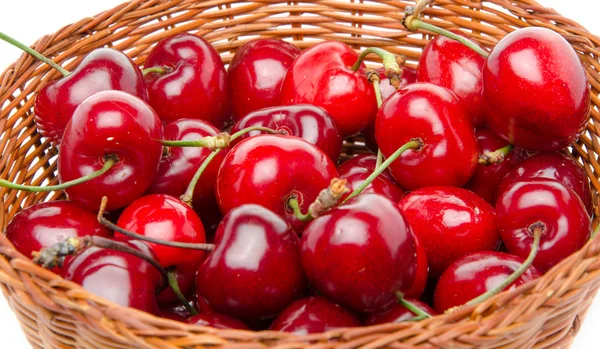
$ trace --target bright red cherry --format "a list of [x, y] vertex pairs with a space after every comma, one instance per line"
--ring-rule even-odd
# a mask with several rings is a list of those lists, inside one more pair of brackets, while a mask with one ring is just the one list
[[566, 155], [559, 153], [540, 153], [529, 158], [510, 171], [499, 184], [498, 188], [498, 192], [504, 192], [508, 186], [517, 181], [526, 180], [530, 178], [544, 178], [556, 180], [576, 193], [584, 204], [588, 213], [592, 214], [593, 206], [589, 180], [583, 167], [574, 159]]
[[360, 312], [379, 310], [392, 302], [396, 291], [405, 291], [411, 287], [416, 274], [416, 251], [411, 230], [403, 215], [393, 202], [379, 195], [373, 194], [365, 194], [357, 197], [317, 218], [308, 225], [302, 234], [302, 265], [311, 284], [323, 295], [339, 304]]
[[60, 144], [62, 136], [67, 124], [72, 117], [77, 107], [87, 98], [100, 91], [119, 90], [133, 95], [147, 102], [148, 96], [142, 73], [136, 64], [126, 55], [119, 51], [108, 48], [99, 48], [87, 55], [75, 70], [67, 76], [45, 85], [36, 96], [35, 107], [35, 119], [37, 127], [42, 136], [50, 138], [54, 144]]
[[159, 42], [149, 54], [145, 64], [144, 68], [157, 67], [164, 69], [165, 73], [150, 73], [146, 75], [150, 103], [164, 122], [169, 123], [178, 119], [186, 118], [199, 119], [206, 121], [220, 128], [230, 117], [230, 107], [229, 90], [226, 71], [220, 56], [211, 44], [202, 38], [191, 34], [184, 33], [170, 37]]
[[236, 52], [228, 68], [228, 72], [233, 118], [237, 121], [252, 112], [265, 108], [279, 105], [281, 86], [288, 69], [294, 60], [301, 52], [299, 48], [292, 44], [279, 39], [265, 38], [249, 41], [240, 47]]
[[490, 128], [514, 145], [531, 151], [555, 151], [565, 148], [577, 139], [587, 123], [590, 104], [590, 91], [586, 74], [576, 53], [568, 42], [560, 35], [552, 30], [540, 27], [532, 27], [517, 30], [507, 35], [495, 46], [484, 67], [484, 88], [489, 111], [486, 115], [486, 121]]
[[199, 301], [205, 301], [210, 308], [217, 312], [243, 319], [257, 320], [272, 317], [278, 314], [295, 299], [300, 297], [306, 288], [306, 281], [300, 261], [299, 237], [281, 217], [265, 208], [258, 205], [248, 204], [233, 209], [224, 218], [218, 228], [215, 240], [216, 247], [200, 267], [197, 276], [197, 293]]
[[210, 313], [204, 313], [194, 316], [190, 318], [185, 321], [189, 324], [195, 325], [212, 327], [218, 329], [230, 329], [249, 330], [248, 326], [241, 321], [232, 317], [225, 315], [212, 312]]
[[297, 300], [289, 306], [275, 319], [271, 325], [270, 330], [278, 331], [289, 332], [299, 335], [304, 335], [314, 333], [321, 333], [340, 328], [360, 327], [360, 322], [356, 316], [347, 310], [336, 304], [331, 302], [323, 297], [316, 296]]
[[[417, 316], [409, 310], [399, 303], [395, 303], [389, 308], [383, 311], [369, 314], [363, 322], [365, 326], [369, 326], [390, 323], [399, 323], [407, 321]], [[408, 301], [421, 310], [432, 316], [439, 314], [425, 303], [415, 299], [405, 298]]]
[[377, 104], [373, 88], [366, 76], [364, 63], [357, 72], [350, 69], [358, 60], [358, 54], [350, 47], [343, 43], [335, 41], [326, 41], [311, 47], [300, 54], [289, 69], [282, 85], [281, 96], [281, 103], [285, 105], [306, 103], [324, 108], [331, 116], [343, 137], [350, 136], [362, 130], [373, 121], [377, 112]]
[[413, 298], [417, 299], [422, 296], [426, 288], [428, 280], [429, 272], [429, 265], [427, 256], [425, 246], [413, 231], [413, 239], [415, 243], [416, 255], [416, 262], [417, 260], [415, 279], [410, 289], [403, 293], [406, 298]]
[[540, 271], [545, 272], [562, 260], [578, 250], [589, 240], [591, 229], [590, 219], [583, 204], [575, 192], [554, 180], [539, 178], [531, 178], [521, 181], [515, 182], [499, 194], [496, 205], [496, 211], [498, 219], [498, 227], [504, 244], [510, 253], [525, 258], [529, 255], [533, 241], [533, 235], [536, 225], [541, 226], [542, 232], [539, 250], [533, 263]]
[[387, 99], [380, 108], [376, 121], [376, 133], [377, 143], [384, 156], [389, 157], [400, 147], [414, 138], [421, 138], [425, 145], [422, 149], [406, 151], [400, 158], [391, 164], [390, 171], [398, 183], [403, 187], [410, 190], [436, 185], [461, 186], [469, 181], [476, 168], [478, 156], [477, 142], [470, 122], [466, 118], [460, 102], [452, 92], [445, 88], [428, 83], [416, 83], [407, 86]]
[[[373, 171], [359, 165], [355, 166], [350, 166], [345, 163], [338, 168], [339, 178], [347, 180], [347, 186], [350, 190], [348, 193], [344, 194], [340, 200], [344, 200], [349, 196], [351, 192], [359, 188], [364, 182], [373, 172]], [[368, 185], [362, 193], [373, 193], [381, 195], [389, 199], [390, 201], [397, 202], [401, 199], [404, 194], [404, 190], [399, 187], [392, 181], [383, 176], [379, 176]]]
[[[351, 158], [338, 166], [338, 172], [346, 172], [350, 171], [353, 167], [359, 167], [364, 168], [372, 172], [377, 169], [377, 159], [375, 155], [369, 154], [361, 154]], [[388, 169], [387, 169], [382, 172], [380, 176], [385, 178], [393, 182], [396, 182]]]
[[[434, 308], [441, 313], [451, 308], [462, 305], [499, 286], [525, 262], [523, 258], [500, 252], [485, 251], [467, 255], [455, 261], [445, 270], [437, 284], [434, 299]], [[505, 290], [511, 290], [527, 282], [538, 278], [542, 275], [534, 266], [530, 266], [522, 275]]]
[[497, 230], [494, 208], [484, 200], [475, 194], [465, 189], [453, 187], [430, 187], [417, 190], [408, 194], [400, 201], [399, 206], [415, 234], [424, 245], [428, 260], [430, 271], [430, 277], [436, 278], [455, 260], [470, 253], [489, 250], [496, 250], [500, 244], [500, 237]]
[[217, 199], [224, 214], [236, 207], [249, 203], [254, 203], [263, 206], [285, 218], [298, 233], [305, 224], [296, 218], [286, 202], [292, 197], [297, 197], [302, 212], [307, 212], [309, 206], [317, 197], [319, 193], [330, 185], [330, 181], [338, 175], [334, 164], [329, 157], [315, 146], [297, 137], [278, 135], [259, 135], [245, 140], [236, 145], [226, 156], [220, 168], [217, 181]]
[[[334, 122], [324, 109], [310, 105], [296, 105], [273, 107], [263, 109], [250, 113], [237, 122], [229, 133], [233, 134], [248, 127], [260, 126], [270, 128], [276, 130], [283, 131], [288, 135], [299, 137], [316, 146], [329, 156], [332, 161], [337, 162], [341, 153], [342, 143], [342, 139]], [[261, 131], [252, 131], [237, 139], [239, 140], [260, 134]]]
[[162, 126], [158, 117], [151, 107], [143, 101], [124, 92], [116, 91], [104, 91], [93, 95], [80, 104], [65, 130], [58, 157], [58, 172], [61, 183], [79, 178], [103, 167], [106, 156], [117, 156], [117, 163], [107, 173], [93, 180], [66, 189], [67, 196], [77, 204], [91, 211], [98, 211], [103, 195], [108, 197], [107, 211], [115, 210], [126, 206], [142, 195], [149, 187], [156, 175], [162, 153], [162, 146], [157, 140], [162, 138]]

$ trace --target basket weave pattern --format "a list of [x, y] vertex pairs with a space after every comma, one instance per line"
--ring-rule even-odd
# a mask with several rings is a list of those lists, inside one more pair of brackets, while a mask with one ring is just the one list
[[[251, 332], [190, 326], [158, 318], [135, 310], [118, 307], [88, 293], [80, 287], [36, 266], [16, 251], [7, 239], [0, 235], [0, 286], [17, 315], [28, 338], [35, 348], [198, 348], [208, 346], [302, 348], [306, 347], [373, 348], [567, 348], [579, 328], [580, 318], [586, 311], [600, 285], [600, 240], [596, 240], [554, 268], [542, 278], [509, 293], [504, 293], [480, 305], [416, 323], [390, 324], [330, 332], [301, 337], [277, 332]], [[188, 31], [204, 37], [212, 43], [227, 64], [238, 46], [257, 36], [283, 38], [304, 49], [323, 40], [341, 40], [358, 50], [371, 46], [376, 46], [407, 57], [409, 65], [415, 65], [421, 50], [431, 36], [407, 32], [400, 24], [406, 6], [415, 4], [411, 1], [386, 1], [338, 0], [305, 2], [212, 0], [136, 0], [93, 17], [84, 19], [38, 41], [33, 47], [71, 71], [92, 49], [107, 46], [124, 51], [141, 65], [155, 42], [171, 35]], [[596, 190], [600, 190], [598, 156], [599, 152], [600, 116], [598, 112], [600, 84], [599, 38], [555, 12], [529, 0], [453, 0], [438, 0], [436, 6], [425, 9], [423, 19], [444, 28], [460, 28], [482, 44], [490, 48], [507, 33], [520, 27], [539, 26], [551, 28], [565, 37], [578, 53], [588, 74], [592, 88], [592, 117], [585, 133], [573, 148], [573, 155], [580, 159]], [[11, 181], [32, 185], [56, 184], [56, 150], [37, 133], [33, 120], [34, 95], [46, 82], [59, 78], [60, 74], [31, 57], [24, 55], [0, 75], [0, 176]], [[61, 198], [63, 193], [43, 193], [33, 194], [0, 188], [0, 227], [4, 228], [18, 211], [37, 202]], [[351, 142], [346, 143], [345, 154], [350, 155], [363, 145]]]

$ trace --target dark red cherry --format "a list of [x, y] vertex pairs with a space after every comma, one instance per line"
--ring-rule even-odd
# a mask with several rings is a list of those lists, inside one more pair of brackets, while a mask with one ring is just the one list
[[[346, 172], [350, 170], [355, 167], [361, 167], [373, 172], [377, 169], [377, 159], [375, 155], [369, 154], [361, 154], [351, 158], [343, 163], [338, 167], [338, 172]], [[387, 169], [382, 172], [380, 176], [385, 178], [393, 182], [395, 181], [388, 169]]]
[[295, 299], [301, 296], [306, 288], [306, 280], [300, 262], [299, 237], [281, 217], [259, 205], [248, 204], [233, 209], [225, 216], [218, 229], [215, 239], [216, 247], [200, 267], [197, 276], [197, 291], [198, 299], [205, 302], [214, 311], [242, 319], [257, 320], [272, 317], [278, 314]]
[[162, 145], [156, 141], [162, 138], [162, 126], [156, 114], [147, 103], [131, 95], [118, 91], [102, 91], [88, 98], [78, 107], [65, 130], [58, 157], [58, 172], [61, 183], [79, 178], [103, 167], [107, 155], [117, 156], [117, 163], [105, 174], [93, 180], [66, 189], [66, 193], [71, 200], [82, 207], [97, 212], [103, 195], [108, 197], [107, 211], [115, 210], [126, 206], [142, 195], [149, 187], [156, 176], [162, 152]]
[[[348, 181], [346, 186], [351, 190], [342, 196], [341, 201], [345, 200], [350, 194], [353, 191], [359, 188], [364, 182], [373, 172], [373, 171], [359, 165], [353, 167], [349, 166], [344, 163], [338, 170], [340, 179], [344, 179]], [[362, 193], [373, 193], [381, 195], [389, 199], [390, 201], [397, 202], [401, 199], [404, 194], [404, 190], [399, 187], [392, 181], [383, 176], [378, 176], [366, 187]]]
[[297, 137], [278, 135], [259, 135], [245, 140], [236, 145], [226, 156], [220, 168], [217, 181], [217, 200], [224, 214], [236, 207], [249, 203], [254, 203], [263, 206], [285, 218], [298, 233], [305, 224], [296, 218], [287, 203], [291, 197], [297, 196], [302, 212], [307, 212], [309, 206], [317, 197], [320, 191], [328, 187], [331, 180], [338, 175], [334, 164], [329, 157], [315, 146]]
[[399, 206], [415, 234], [424, 245], [428, 260], [430, 271], [430, 277], [437, 278], [455, 260], [470, 253], [489, 250], [496, 250], [500, 244], [500, 237], [497, 230], [494, 208], [484, 200], [468, 190], [454, 187], [429, 187], [417, 190], [408, 194], [400, 201]]
[[340, 328], [360, 327], [360, 322], [356, 316], [347, 310], [336, 304], [331, 302], [323, 297], [316, 296], [300, 299], [295, 301], [284, 310], [273, 322], [269, 330], [289, 332], [299, 335], [304, 335], [314, 333], [321, 333]]
[[[168, 306], [160, 306], [160, 317], [181, 322], [185, 322], [192, 316], [189, 312], [185, 305], [184, 305], [179, 302], [168, 305]], [[195, 302], [191, 301], [189, 303], [190, 307], [197, 309]]]
[[187, 118], [204, 120], [220, 128], [230, 117], [230, 107], [229, 90], [226, 71], [223, 63], [218, 53], [209, 42], [195, 35], [184, 33], [170, 37], [159, 42], [149, 54], [144, 67], [161, 67], [167, 70], [164, 74], [152, 73], [146, 75], [150, 104], [156, 111], [163, 122], [169, 123], [178, 119]]
[[[417, 315], [412, 312], [399, 303], [395, 303], [389, 308], [383, 311], [372, 313], [367, 316], [363, 322], [365, 326], [369, 326], [390, 323], [399, 323], [407, 321], [417, 316]], [[424, 312], [432, 316], [439, 314], [425, 303], [415, 299], [406, 298], [405, 299]]]
[[[205, 233], [201, 220], [193, 210], [179, 199], [165, 194], [152, 194], [140, 198], [135, 201], [124, 210], [117, 223], [118, 227], [149, 237], [169, 241], [191, 243], [205, 243]], [[203, 260], [204, 252], [202, 251], [171, 247], [148, 242], [158, 261], [164, 268], [189, 264], [198, 266]], [[130, 240], [119, 233], [115, 233], [115, 237]]]
[[[260, 126], [270, 128], [276, 130], [283, 131], [288, 135], [299, 137], [316, 146], [329, 156], [332, 161], [337, 162], [341, 152], [342, 144], [342, 139], [334, 122], [324, 109], [310, 105], [296, 105], [273, 107], [263, 109], [250, 113], [237, 122], [229, 133], [233, 134], [248, 127]], [[263, 133], [260, 131], [252, 131], [237, 139], [240, 140]]]
[[498, 192], [504, 192], [506, 188], [515, 182], [532, 178], [544, 178], [556, 180], [568, 188], [573, 190], [579, 197], [585, 206], [588, 213], [592, 214], [593, 206], [590, 185], [586, 172], [578, 162], [569, 156], [559, 153], [540, 153], [529, 158], [521, 163], [507, 174], [499, 184]]
[[398, 183], [403, 187], [410, 190], [437, 185], [461, 186], [467, 183], [473, 174], [477, 165], [478, 151], [477, 143], [471, 123], [467, 119], [458, 99], [452, 92], [445, 88], [428, 83], [416, 83], [407, 86], [387, 99], [381, 107], [377, 115], [376, 126], [377, 143], [384, 156], [389, 157], [400, 147], [414, 138], [421, 138], [425, 146], [418, 150], [408, 150], [397, 160], [390, 165], [390, 171]]
[[228, 68], [228, 76], [233, 117], [236, 122], [251, 112], [265, 108], [279, 105], [281, 86], [288, 69], [294, 60], [301, 52], [299, 48], [292, 44], [278, 39], [264, 38], [249, 41], [240, 47], [236, 52]]
[[189, 324], [195, 325], [212, 327], [218, 329], [230, 329], [249, 330], [248, 326], [241, 321], [232, 317], [225, 315], [212, 312], [210, 313], [204, 313], [194, 316], [190, 318], [185, 321]]
[[484, 89], [489, 111], [486, 115], [486, 121], [490, 128], [514, 145], [531, 151], [555, 151], [565, 148], [577, 139], [587, 123], [590, 104], [590, 91], [586, 74], [576, 53], [568, 42], [559, 34], [549, 29], [540, 27], [532, 27], [517, 30], [507, 35], [495, 46], [484, 67]]
[[[423, 50], [418, 64], [418, 82], [429, 82], [449, 89], [457, 96], [467, 115], [468, 119], [472, 121], [475, 127], [483, 126], [485, 122], [483, 117], [486, 111], [486, 105], [483, 93], [483, 67], [486, 59], [468, 47], [458, 41], [439, 35], [428, 43]], [[458, 35], [468, 37], [459, 31], [452, 31]]]
[[416, 271], [416, 250], [411, 230], [403, 215], [393, 202], [379, 195], [373, 194], [363, 194], [332, 210], [311, 222], [304, 231], [302, 237], [302, 264], [309, 280], [321, 294], [339, 304], [360, 312], [379, 310], [392, 302], [396, 291], [406, 291], [412, 286]]
[[412, 285], [410, 289], [403, 293], [406, 298], [413, 298], [417, 299], [422, 296], [426, 288], [428, 280], [429, 272], [429, 265], [427, 256], [425, 246], [413, 231], [413, 239], [415, 243], [416, 255], [416, 262], [417, 260], [415, 278]]
[[565, 258], [580, 249], [589, 239], [591, 231], [591, 224], [590, 219], [583, 204], [575, 192], [567, 188], [557, 181], [543, 178], [531, 178], [513, 183], [500, 193], [496, 205], [499, 231], [505, 246], [510, 253], [525, 258], [529, 255], [533, 241], [534, 229], [536, 225], [541, 225], [542, 232], [539, 250], [533, 263], [540, 271], [545, 272]]
[[[528, 156], [527, 152], [519, 148], [513, 148], [511, 152], [506, 156], [502, 162], [489, 165], [478, 164], [474, 174], [470, 181], [464, 187], [470, 190], [477, 194], [493, 205], [495, 204], [496, 192], [499, 186], [500, 182], [504, 177], [509, 172]], [[486, 128], [482, 129], [477, 129], [475, 133], [479, 147], [479, 153], [482, 154], [495, 151], [505, 147], [509, 144], [490, 130]]]
[[[475, 298], [499, 286], [525, 262], [523, 258], [505, 253], [486, 251], [467, 255], [455, 261], [445, 270], [437, 284], [434, 299], [434, 306], [437, 311], [442, 313], [451, 308], [465, 304]], [[530, 266], [522, 275], [505, 290], [511, 290], [527, 282], [538, 278], [542, 275], [534, 266]]]
[[358, 60], [358, 54], [350, 47], [343, 43], [335, 41], [326, 41], [313, 46], [302, 52], [292, 64], [282, 84], [281, 97], [281, 103], [286, 105], [307, 103], [324, 108], [334, 120], [342, 136], [350, 136], [360, 131], [369, 125], [374, 119], [377, 112], [377, 105], [374, 91], [366, 76], [364, 63], [356, 73], [350, 69]]
[[[188, 264], [182, 264], [177, 266], [173, 271], [176, 277], [178, 286], [182, 294], [187, 297], [189, 295], [193, 294], [196, 277], [196, 273], [198, 269], [199, 263], [192, 263]], [[161, 307], [165, 305], [176, 303], [180, 303], [178, 297], [173, 291], [172, 287], [168, 287], [157, 295], [157, 301]]]
[[101, 48], [93, 51], [83, 59], [79, 65], [71, 74], [56, 81], [51, 82], [45, 85], [36, 96], [35, 107], [35, 119], [37, 127], [42, 136], [50, 138], [54, 144], [59, 144], [67, 124], [72, 117], [77, 107], [87, 98], [100, 91], [118, 90], [126, 92], [146, 101], [148, 100], [148, 96], [142, 73], [138, 67], [128, 56], [121, 52], [110, 48]]

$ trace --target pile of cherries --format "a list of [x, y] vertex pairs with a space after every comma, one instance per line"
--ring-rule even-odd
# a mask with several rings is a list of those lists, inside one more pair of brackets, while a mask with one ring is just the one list
[[[69, 200], [40, 203], [20, 211], [4, 231], [19, 252], [90, 291], [115, 303], [184, 322], [224, 328], [287, 331], [302, 334], [347, 327], [417, 320], [475, 303], [539, 277], [590, 240], [592, 203], [589, 181], [582, 166], [562, 151], [578, 138], [587, 123], [591, 97], [586, 74], [574, 50], [559, 34], [545, 28], [526, 28], [507, 34], [490, 53], [463, 34], [443, 31], [425, 47], [416, 70], [398, 64], [398, 57], [374, 47], [359, 54], [342, 42], [325, 41], [303, 51], [280, 39], [256, 39], [241, 46], [227, 69], [216, 50], [203, 38], [185, 33], [162, 40], [151, 51], [142, 70], [123, 53], [105, 47], [92, 52], [70, 73], [25, 47], [66, 75], [48, 84], [36, 95], [35, 116], [38, 131], [58, 148], [59, 186], [33, 187], [0, 181], [1, 185], [19, 190], [38, 191], [65, 190]], [[372, 153], [340, 161], [343, 140], [361, 132]], [[369, 69], [361, 62], [371, 52], [383, 58], [383, 69]], [[418, 13], [405, 21], [408, 28], [419, 28]]]

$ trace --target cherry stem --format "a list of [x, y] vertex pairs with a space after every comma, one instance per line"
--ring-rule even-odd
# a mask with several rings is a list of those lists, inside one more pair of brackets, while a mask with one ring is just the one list
[[490, 152], [486, 152], [481, 155], [478, 160], [478, 163], [485, 166], [489, 166], [494, 164], [498, 164], [503, 162], [505, 158], [512, 150], [514, 147], [510, 144], [506, 146], [497, 150]]
[[361, 194], [372, 182], [396, 160], [405, 152], [411, 149], [415, 150], [419, 150], [424, 146], [424, 142], [419, 138], [415, 138], [405, 144], [397, 150], [379, 166], [376, 169], [365, 181], [345, 199], [342, 203], [344, 203], [353, 198]]
[[156, 244], [171, 247], [204, 251], [209, 252], [214, 251], [215, 245], [213, 244], [185, 243], [184, 242], [168, 241], [154, 238], [139, 234], [122, 228], [106, 219], [103, 215], [108, 201], [107, 197], [103, 197], [97, 218], [98, 222], [108, 228], [131, 238]]
[[118, 160], [116, 156], [112, 155], [106, 155], [104, 158], [105, 162], [102, 168], [89, 174], [74, 180], [62, 183], [58, 185], [48, 186], [32, 186], [16, 184], [5, 180], [0, 178], [0, 187], [4, 187], [12, 189], [30, 192], [49, 192], [63, 190], [74, 186], [83, 183], [90, 181], [96, 178], [101, 176], [111, 169]]
[[311, 215], [310, 211], [305, 214], [302, 213], [300, 208], [299, 205], [297, 197], [293, 195], [288, 199], [287, 204], [293, 211], [296, 218], [303, 222], [309, 222], [313, 220], [315, 218]]
[[489, 55], [489, 53], [478, 45], [469, 39], [433, 25], [422, 21], [412, 16], [405, 17], [404, 23], [405, 27], [411, 31], [415, 31], [421, 29], [429, 31], [446, 37], [457, 41], [461, 43], [474, 51], [486, 59]]
[[4, 33], [0, 32], [0, 39], [14, 46], [31, 55], [39, 60], [44, 62], [61, 73], [64, 77], [70, 75], [70, 72], [66, 70], [56, 63], [43, 55], [32, 48], [27, 46], [13, 38]]
[[377, 153], [376, 160], [376, 168], [380, 167], [383, 161], [383, 154], [379, 148]]
[[403, 294], [399, 291], [396, 291], [396, 296], [400, 305], [401, 305], [410, 311], [418, 317], [416, 318], [410, 319], [412, 321], [417, 321], [417, 318], [420, 320], [426, 318], [431, 318], [432, 316], [424, 311], [405, 299]]
[[162, 140], [158, 141], [164, 146], [183, 147], [202, 147], [207, 148], [212, 150], [228, 148], [230, 144], [230, 140], [231, 136], [227, 133], [220, 133], [215, 136], [209, 136], [194, 140]]
[[347, 186], [347, 180], [337, 178], [333, 178], [331, 181], [329, 186], [325, 189], [321, 190], [314, 202], [310, 204], [307, 214], [302, 214], [299, 205], [298, 200], [296, 195], [292, 195], [288, 200], [287, 204], [294, 211], [294, 215], [300, 220], [304, 222], [310, 221], [323, 215], [324, 213], [337, 206], [340, 199], [343, 195], [349, 192], [349, 188]]
[[142, 70], [142, 74], [145, 76], [152, 73], [156, 73], [162, 75], [166, 74], [166, 73], [170, 72], [171, 69], [167, 67], [160, 66], [156, 66], [154, 67], [150, 67]]
[[358, 71], [362, 63], [368, 54], [374, 53], [375, 54], [382, 58], [384, 67], [386, 70], [386, 76], [390, 79], [390, 84], [396, 88], [399, 88], [403, 72], [397, 62], [396, 56], [389, 52], [380, 48], [370, 47], [361, 52], [355, 64], [350, 69], [354, 71]]
[[180, 289], [176, 274], [172, 269], [166, 272], [168, 277], [168, 282], [171, 288], [181, 303], [189, 313], [193, 316], [198, 315], [198, 313], [190, 304], [182, 293]]
[[368, 78], [371, 83], [372, 83], [374, 90], [377, 102], [378, 109], [380, 108], [383, 103], [380, 86], [380, 77], [376, 70], [369, 70], [368, 73]]

